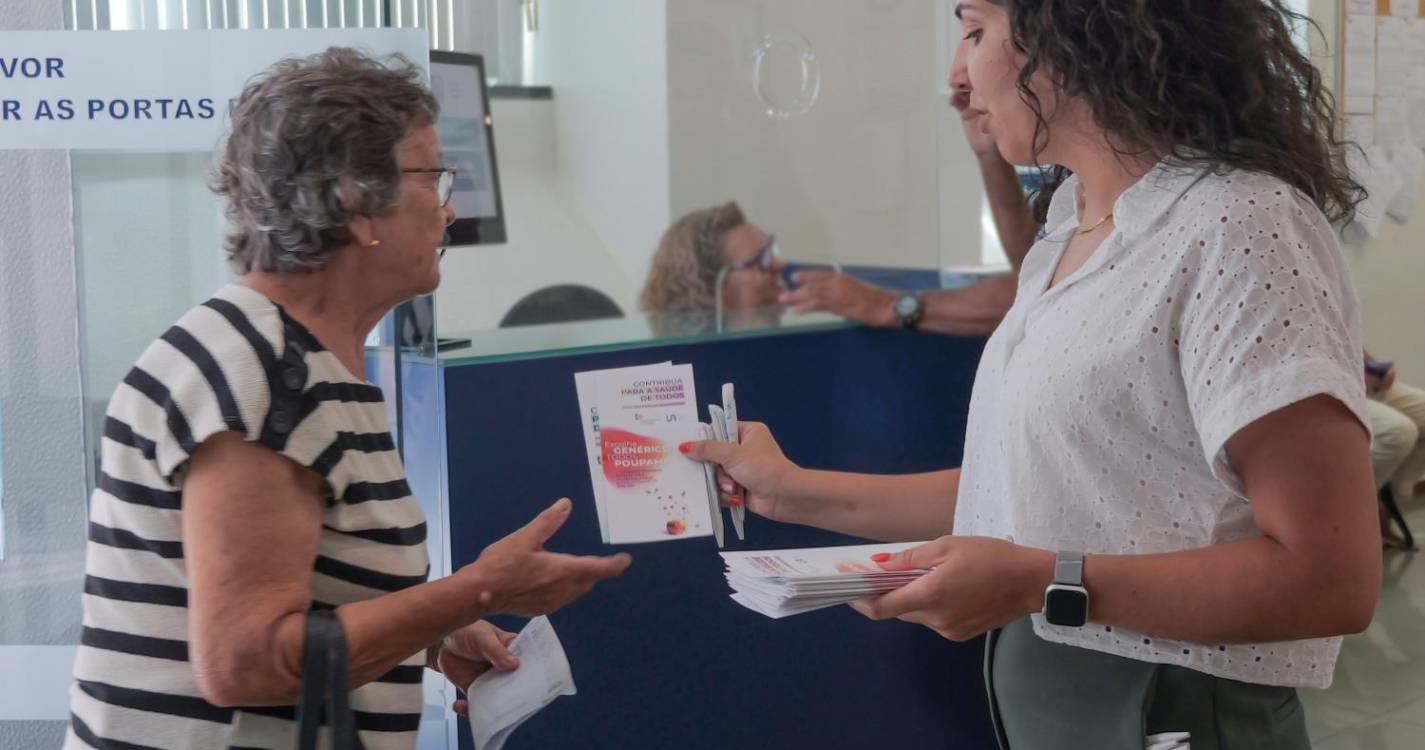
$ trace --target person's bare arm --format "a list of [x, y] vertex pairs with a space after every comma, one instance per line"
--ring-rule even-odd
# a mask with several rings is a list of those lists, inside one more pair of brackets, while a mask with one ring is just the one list
[[926, 292], [922, 296], [924, 303], [924, 315], [918, 326], [919, 330], [952, 335], [986, 337], [992, 334], [1014, 303], [1018, 285], [1018, 275], [1004, 275], [990, 278], [970, 286], [958, 289]]
[[[1366, 431], [1339, 401], [1321, 395], [1274, 412], [1240, 430], [1227, 444], [1227, 452], [1245, 486], [1261, 536], [1178, 552], [1135, 555], [1087, 555], [1083, 568], [1092, 622], [1190, 642], [1213, 644], [1274, 642], [1355, 633], [1369, 626], [1381, 581], [1380, 545]], [[946, 537], [885, 560], [886, 569], [935, 568], [920, 580], [882, 597], [858, 601], [855, 608], [875, 619], [894, 617], [926, 625], [950, 639], [965, 640], [1039, 610], [1053, 575], [1055, 552], [982, 537]]]
[[1093, 598], [1094, 620], [1196, 642], [1217, 643], [1258, 642], [1338, 635], [1362, 630], [1369, 624], [1382, 580], [1380, 542], [1367, 432], [1340, 402], [1323, 395], [1274, 412], [1241, 430], [1227, 442], [1227, 451], [1245, 487], [1261, 537], [1170, 555], [1136, 556], [1092, 556], [1084, 568]]
[[778, 516], [775, 520], [801, 524], [880, 541], [922, 541], [952, 532], [960, 472], [959, 468], [926, 473], [901, 475], [878, 475], [798, 469], [787, 481], [777, 502]]
[[[785, 457], [765, 423], [743, 422], [739, 426], [739, 444], [705, 441], [689, 442], [680, 447], [689, 460], [716, 463], [723, 504], [745, 503], [752, 512], [777, 521], [801, 524], [882, 541], [919, 541], [951, 533], [961, 470], [957, 469], [905, 475], [875, 475], [802, 469]], [[729, 494], [740, 486], [743, 495], [735, 496]]]
[[[793, 275], [798, 287], [782, 296], [782, 301], [796, 313], [825, 310], [874, 327], [896, 327], [901, 324], [894, 310], [894, 303], [901, 294], [866, 283], [847, 274], [827, 271], [804, 271]], [[1013, 304], [1017, 288], [1017, 276], [1009, 275], [994, 277], [962, 289], [929, 291], [921, 294], [924, 305], [924, 314], [917, 328], [928, 332], [967, 336], [989, 336]]]
[[[202, 695], [216, 705], [278, 705], [294, 703], [301, 681], [301, 649], [322, 520], [322, 480], [317, 474], [260, 445], [243, 441], [237, 433], [223, 433], [204, 442], [191, 458], [182, 491], [183, 543], [189, 583], [190, 657]], [[581, 594], [601, 579], [622, 572], [628, 557], [586, 558], [543, 552], [542, 545], [568, 517], [568, 500], [551, 507], [527, 526], [486, 549], [480, 559], [451, 576], [336, 609], [348, 639], [352, 686], [368, 683], [451, 632], [493, 611], [532, 614], [551, 611]]]

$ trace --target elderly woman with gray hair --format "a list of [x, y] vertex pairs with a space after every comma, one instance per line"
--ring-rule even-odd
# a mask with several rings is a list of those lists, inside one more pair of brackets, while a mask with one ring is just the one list
[[553, 611], [629, 565], [628, 556], [574, 557], [542, 549], [570, 514], [569, 500], [561, 500], [447, 578], [427, 582], [426, 523], [394, 448], [380, 390], [366, 381], [363, 337], [394, 305], [438, 286], [438, 248], [452, 216], [448, 203], [454, 170], [441, 166], [436, 103], [415, 67], [401, 58], [379, 61], [337, 47], [311, 58], [283, 61], [249, 84], [234, 107], [231, 133], [213, 176], [234, 227], [227, 253], [240, 278], [185, 315], [148, 348], [114, 393], [107, 412], [98, 485], [91, 499], [82, 642], [76, 661], [67, 747], [163, 748], [293, 747], [305, 620], [312, 610], [333, 610], [347, 636], [356, 727], [365, 748], [412, 748], [420, 725], [422, 670], [436, 668], [461, 688], [490, 666], [510, 670], [518, 665], [505, 647], [512, 637], [480, 619], [495, 612], [532, 616]]

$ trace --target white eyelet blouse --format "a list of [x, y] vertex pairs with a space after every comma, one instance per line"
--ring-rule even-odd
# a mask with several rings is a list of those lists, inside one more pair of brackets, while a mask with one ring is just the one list
[[[1249, 503], [1223, 449], [1230, 436], [1268, 413], [1320, 393], [1337, 398], [1368, 426], [1361, 368], [1362, 336], [1357, 301], [1332, 228], [1314, 203], [1276, 177], [1237, 171], [1220, 176], [1164, 163], [1119, 197], [1115, 205], [1116, 228], [1081, 268], [1045, 293], [1062, 250], [1077, 224], [1077, 178], [1070, 178], [1053, 198], [1044, 237], [1024, 260], [1017, 300], [984, 351], [974, 386], [954, 528], [956, 535], [992, 536], [1036, 548], [1106, 554], [1159, 553], [1192, 549], [1259, 535]], [[1035, 633], [1057, 642], [1258, 684], [1328, 687], [1341, 642], [1338, 638], [1244, 645], [1186, 643], [1094, 624], [1079, 629], [1053, 627], [1034, 615]]]

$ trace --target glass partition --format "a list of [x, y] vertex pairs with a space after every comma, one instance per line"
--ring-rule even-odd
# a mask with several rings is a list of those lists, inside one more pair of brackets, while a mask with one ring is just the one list
[[[777, 309], [776, 298], [799, 268], [839, 270], [909, 289], [936, 286], [941, 268], [985, 265], [1003, 260], [986, 222], [978, 170], [949, 99], [948, 72], [957, 32], [950, 2], [827, 2], [823, 0], [611, 0], [601, 3], [543, 3], [525, 36], [526, 82], [549, 87], [552, 99], [494, 99], [492, 105], [509, 240], [497, 246], [452, 247], [445, 257], [437, 308], [442, 327], [454, 338], [491, 341], [475, 332], [532, 323], [519, 317], [526, 308], [545, 306], [545, 322], [607, 317], [644, 318], [707, 312], [713, 321], [762, 306], [758, 325], [816, 323]], [[731, 201], [754, 232], [726, 237], [727, 216], [712, 216]], [[782, 258], [773, 268], [745, 264], [772, 235]], [[622, 326], [630, 340], [658, 338], [666, 325]], [[547, 297], [581, 295], [583, 301], [552, 304]]]
[[[428, 28], [434, 48], [482, 53], [492, 79], [548, 86], [545, 99], [495, 87], [491, 111], [508, 238], [498, 244], [452, 247], [445, 255], [435, 317], [456, 345], [489, 330], [614, 316], [645, 321], [618, 328], [630, 343], [689, 333], [670, 319], [708, 320], [707, 332], [818, 322], [779, 309], [777, 299], [799, 269], [837, 270], [906, 289], [939, 286], [937, 271], [998, 261], [974, 161], [951, 106], [946, 80], [956, 32], [950, 1], [857, 3], [816, 0], [613, 0], [597, 5], [578, 3], [333, 0], [108, 0], [67, 5], [75, 28], [258, 28], [399, 25]], [[220, 208], [204, 186], [208, 155], [76, 155], [74, 160], [89, 407], [96, 410], [140, 345], [227, 277], [216, 249], [223, 225]], [[161, 292], [141, 300], [113, 299], [130, 278], [159, 278]], [[743, 221], [707, 216], [732, 203]], [[758, 255], [775, 248], [775, 262]]]

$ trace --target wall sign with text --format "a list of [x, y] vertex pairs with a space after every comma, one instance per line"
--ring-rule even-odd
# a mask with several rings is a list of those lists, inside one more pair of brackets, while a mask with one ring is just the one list
[[104, 31], [0, 31], [0, 150], [63, 149], [181, 152], [206, 152], [215, 149], [226, 127], [229, 102], [240, 93], [246, 81], [282, 58], [312, 54], [333, 46], [351, 46], [376, 55], [400, 53], [428, 70], [428, 39], [421, 29], [327, 29], [309, 30]]

